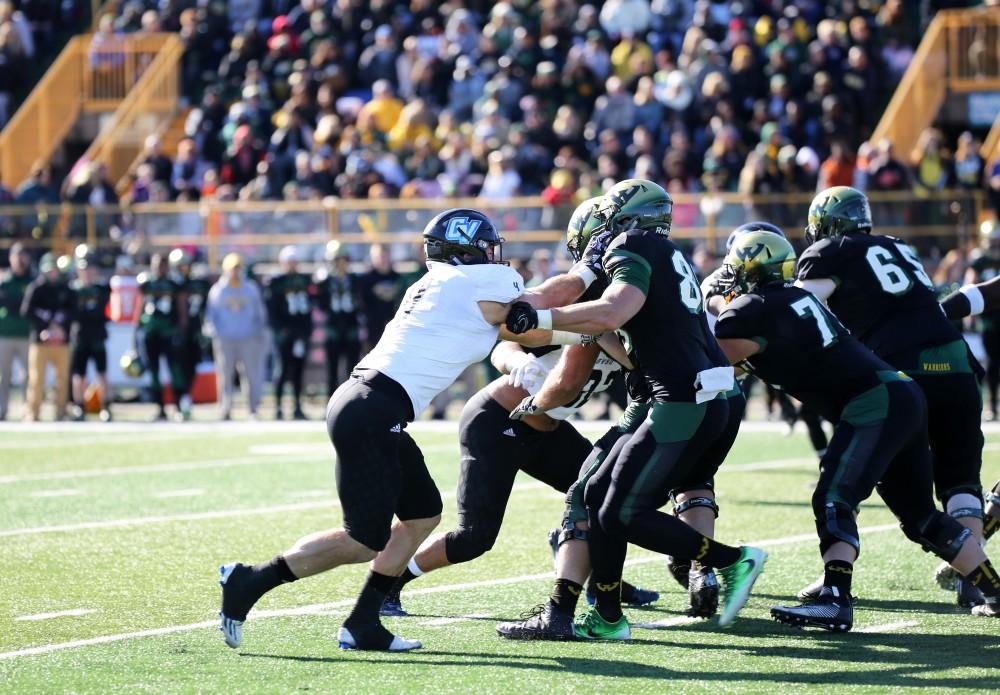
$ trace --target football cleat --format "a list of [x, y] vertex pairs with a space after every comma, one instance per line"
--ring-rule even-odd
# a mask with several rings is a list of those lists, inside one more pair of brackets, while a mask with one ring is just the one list
[[686, 590], [688, 589], [689, 576], [691, 569], [691, 564], [690, 560], [681, 560], [677, 559], [672, 556], [667, 556], [667, 568], [673, 578]]
[[985, 617], [1000, 617], [1000, 601], [994, 600], [990, 601], [988, 600], [972, 608], [971, 613], [972, 615]]
[[715, 614], [718, 608], [719, 586], [717, 578], [712, 568], [691, 569], [688, 583], [689, 587], [689, 604], [685, 613], [690, 617], [709, 618]]
[[392, 634], [380, 624], [375, 624], [362, 628], [355, 627], [353, 631], [345, 626], [338, 629], [338, 643], [340, 648], [346, 650], [352, 649], [378, 651], [403, 652], [421, 648], [423, 643], [415, 640], [408, 640]]
[[[659, 600], [660, 594], [653, 590], [648, 590], [632, 585], [627, 582], [622, 582], [622, 589], [621, 600], [623, 604], [632, 607], [641, 607], [649, 605]], [[586, 598], [588, 605], [594, 606], [596, 602], [596, 595], [593, 590], [591, 584], [588, 583]]]
[[956, 591], [957, 597], [957, 604], [962, 608], [971, 608], [984, 602], [984, 598], [981, 592], [973, 585], [963, 577], [959, 577]]
[[549, 601], [522, 615], [522, 621], [504, 622], [497, 624], [496, 629], [499, 636], [514, 640], [548, 640], [563, 641], [576, 639], [572, 615], [558, 611]]
[[762, 571], [767, 558], [767, 553], [762, 550], [748, 546], [742, 546], [739, 560], [728, 567], [720, 568], [718, 572], [722, 579], [723, 608], [719, 618], [719, 627], [726, 627], [732, 623], [741, 609], [745, 606], [753, 586]]
[[960, 576], [957, 571], [946, 562], [942, 562], [935, 570], [934, 579], [941, 588], [946, 591], [956, 591], [958, 588], [958, 580]]
[[222, 588], [222, 606], [219, 612], [220, 620], [220, 629], [223, 633], [226, 644], [234, 649], [240, 646], [242, 638], [242, 628], [252, 604], [246, 605], [246, 599], [241, 600], [239, 593], [239, 578], [247, 568], [239, 563], [231, 563], [220, 567], [219, 583]]
[[774, 606], [770, 612], [773, 619], [782, 623], [798, 627], [817, 627], [831, 631], [846, 632], [851, 630], [853, 623], [853, 609], [850, 602], [837, 595], [837, 590], [832, 587], [824, 587], [819, 597], [813, 601], [795, 606]]
[[400, 594], [397, 589], [393, 589], [389, 594], [387, 594], [380, 609], [380, 616], [385, 617], [405, 617], [409, 614], [402, 608]]
[[[818, 579], [811, 584], [805, 587], [798, 592], [797, 597], [801, 602], [806, 603], [817, 600], [820, 596], [824, 585], [824, 577], [821, 575]], [[852, 606], [856, 606], [858, 602], [857, 595], [850, 594], [850, 602]]]
[[574, 632], [578, 638], [589, 640], [631, 640], [630, 625], [624, 615], [614, 622], [609, 622], [602, 617], [596, 608], [592, 608], [576, 617], [573, 622]]

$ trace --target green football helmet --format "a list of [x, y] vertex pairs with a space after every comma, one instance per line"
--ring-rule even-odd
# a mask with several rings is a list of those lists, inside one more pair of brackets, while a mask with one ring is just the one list
[[182, 248], [175, 248], [170, 253], [168, 257], [168, 261], [171, 268], [178, 268], [184, 266], [189, 266], [192, 264], [193, 260], [192, 256]]
[[869, 202], [863, 193], [854, 188], [846, 186], [838, 186], [824, 189], [814, 197], [809, 208], [805, 234], [807, 242], [811, 244], [824, 238], [843, 235], [848, 233], [861, 232], [870, 233], [873, 226]]
[[567, 226], [566, 244], [569, 252], [574, 261], [581, 260], [583, 252], [589, 242], [593, 232], [601, 226], [601, 221], [596, 215], [597, 208], [602, 198], [598, 196], [589, 199], [581, 203], [574, 212]]
[[331, 240], [326, 245], [324, 253], [324, 259], [328, 262], [332, 262], [340, 258], [350, 259], [350, 254], [347, 247], [338, 240]]
[[134, 349], [123, 354], [120, 359], [119, 364], [123, 372], [128, 376], [132, 378], [140, 378], [145, 372], [145, 367], [139, 355]]
[[634, 229], [650, 230], [666, 236], [670, 233], [672, 221], [672, 198], [662, 187], [651, 181], [640, 179], [627, 179], [613, 186], [602, 198], [596, 214], [600, 221], [608, 226], [612, 232], [618, 233]]
[[735, 297], [752, 292], [758, 288], [773, 283], [786, 283], [794, 278], [796, 259], [795, 251], [789, 242], [784, 238], [768, 231], [753, 231], [745, 234], [737, 239], [724, 260], [724, 272], [719, 285], [722, 295], [729, 300]]

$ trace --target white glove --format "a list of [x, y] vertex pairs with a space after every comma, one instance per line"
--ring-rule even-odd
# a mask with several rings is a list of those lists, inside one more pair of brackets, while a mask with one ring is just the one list
[[508, 372], [508, 383], [512, 386], [530, 391], [544, 381], [547, 371], [534, 355], [520, 352], [514, 354], [507, 362]]
[[537, 414], [540, 410], [533, 402], [533, 396], [529, 396], [521, 401], [517, 407], [510, 413], [509, 418], [513, 421], [521, 421], [525, 416]]

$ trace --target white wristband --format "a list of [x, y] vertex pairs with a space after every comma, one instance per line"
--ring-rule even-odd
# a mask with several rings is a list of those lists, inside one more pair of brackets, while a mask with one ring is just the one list
[[581, 334], [565, 331], [556, 330], [552, 332], [552, 336], [550, 344], [555, 345], [576, 345], [581, 344]]
[[970, 305], [970, 316], [974, 316], [982, 314], [985, 308], [985, 300], [979, 288], [975, 285], [965, 285], [959, 291], [966, 296]]
[[569, 274], [578, 276], [584, 283], [585, 289], [589, 287], [597, 278], [595, 274], [582, 260], [573, 265], [569, 272]]
[[547, 330], [552, 330], [552, 314], [551, 310], [538, 310], [537, 313], [538, 324], [537, 328]]

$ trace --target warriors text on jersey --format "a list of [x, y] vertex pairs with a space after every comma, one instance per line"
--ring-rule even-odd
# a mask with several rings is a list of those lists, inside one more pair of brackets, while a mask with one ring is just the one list
[[839, 421], [844, 407], [852, 398], [882, 382], [880, 374], [895, 375], [895, 370], [852, 337], [832, 313], [811, 293], [796, 287], [773, 284], [735, 299], [719, 317], [715, 331], [718, 339], [744, 339], [756, 342], [762, 349], [747, 360], [749, 371], [768, 383], [780, 387], [833, 422]]
[[695, 399], [695, 382], [699, 372], [728, 364], [707, 326], [701, 293], [696, 275], [680, 249], [666, 237], [653, 231], [634, 230], [619, 235], [610, 245], [604, 258], [604, 268], [612, 284], [621, 283], [632, 285], [644, 293], [646, 300], [641, 309], [622, 328], [630, 357], [645, 380], [650, 396], [657, 401], [691, 401]]
[[418, 416], [434, 397], [453, 382], [466, 367], [485, 358], [496, 342], [499, 328], [486, 321], [478, 304], [481, 300], [507, 304], [523, 294], [522, 276], [508, 266], [496, 264], [457, 266], [434, 262], [429, 264], [430, 271], [408, 290], [395, 316], [389, 323], [375, 348], [357, 364], [359, 368], [375, 369], [402, 385], [412, 402], [414, 416]]
[[798, 280], [831, 279], [837, 284], [828, 301], [829, 307], [852, 334], [882, 358], [905, 371], [919, 369], [919, 353], [926, 348], [960, 340], [961, 335], [941, 311], [934, 286], [914, 252], [901, 240], [886, 236], [853, 233], [824, 239], [810, 246], [802, 255], [798, 264]]

